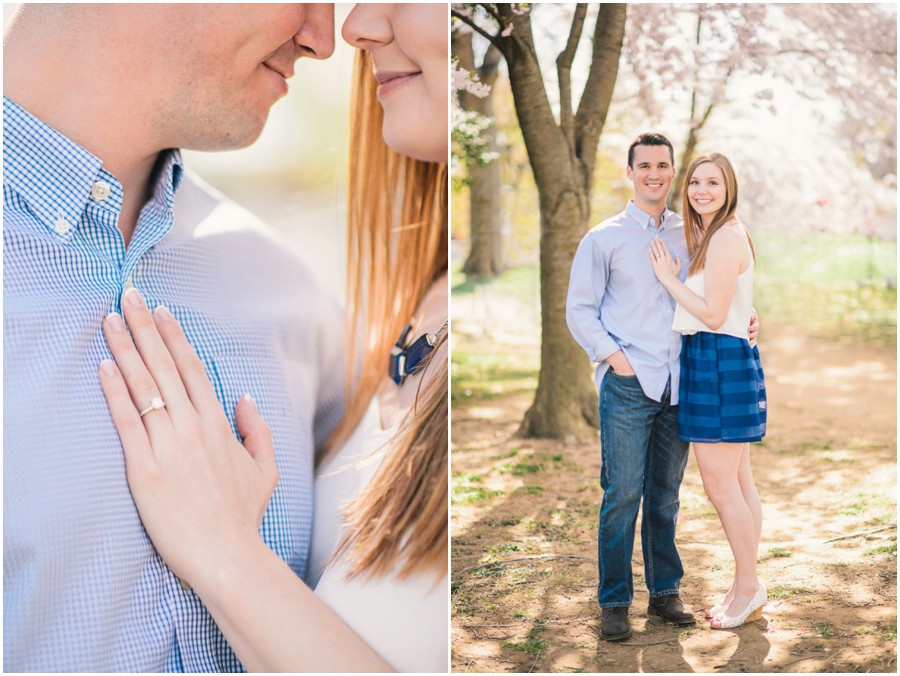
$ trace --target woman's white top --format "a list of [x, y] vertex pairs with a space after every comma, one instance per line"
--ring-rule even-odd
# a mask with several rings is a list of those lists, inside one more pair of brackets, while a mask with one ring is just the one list
[[[713, 330], [686, 310], [681, 304], [677, 304], [673, 321], [673, 330], [686, 335], [702, 332], [714, 333], [734, 336], [740, 338], [747, 338], [749, 322], [753, 304], [754, 261], [749, 241], [742, 225], [723, 226], [723, 230], [727, 229], [740, 233], [745, 243], [750, 259], [747, 269], [738, 275], [736, 289], [723, 324], [718, 329]], [[685, 280], [685, 286], [699, 296], [705, 298], [705, 282], [704, 269], [690, 276]]]
[[344, 558], [328, 563], [340, 539], [345, 505], [363, 490], [391, 449], [390, 442], [396, 435], [397, 427], [382, 430], [379, 400], [376, 395], [357, 427], [345, 443], [321, 464], [317, 471], [315, 486], [315, 508], [309, 570], [307, 581], [318, 597], [330, 607], [371, 647], [396, 670], [402, 672], [447, 672], [449, 668], [448, 648], [449, 636], [449, 591], [447, 575], [439, 580], [433, 572], [417, 573], [403, 579], [390, 575], [373, 578], [357, 577], [349, 580], [345, 577], [350, 567]]

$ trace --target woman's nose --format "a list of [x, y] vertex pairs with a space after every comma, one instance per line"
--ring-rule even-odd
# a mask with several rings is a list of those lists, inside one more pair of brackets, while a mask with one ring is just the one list
[[374, 49], [387, 43], [393, 39], [389, 12], [384, 9], [390, 5], [358, 3], [348, 16], [342, 27], [342, 36], [348, 44], [361, 49]]

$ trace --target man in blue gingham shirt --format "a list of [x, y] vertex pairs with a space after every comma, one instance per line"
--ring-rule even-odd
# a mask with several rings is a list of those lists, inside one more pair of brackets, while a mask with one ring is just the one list
[[[26, 6], [5, 40], [4, 161], [4, 671], [232, 671], [242, 668], [196, 595], [182, 586], [157, 555], [143, 529], [126, 483], [123, 454], [98, 381], [98, 363], [110, 356], [101, 329], [102, 318], [119, 309], [122, 290], [134, 284], [152, 307], [163, 303], [172, 310], [201, 359], [230, 420], [240, 395], [252, 393], [273, 433], [280, 479], [262, 525], [263, 539], [301, 576], [305, 570], [311, 523], [313, 451], [333, 428], [342, 410], [341, 313], [335, 298], [321, 290], [303, 266], [262, 223], [185, 172], [175, 146], [228, 147], [253, 141], [299, 55], [328, 56], [333, 39], [330, 7], [271, 5], [255, 9], [221, 6]], [[215, 102], [209, 92], [221, 94], [221, 114], [198, 120], [177, 118], [204, 112], [197, 102]], [[203, 69], [212, 48], [222, 50], [220, 71]], [[217, 90], [217, 81], [231, 78], [242, 86]], [[162, 121], [153, 105], [168, 111]], [[214, 28], [215, 40], [200, 40]], [[247, 78], [235, 77], [246, 63]], [[172, 55], [172, 44], [186, 53]]]

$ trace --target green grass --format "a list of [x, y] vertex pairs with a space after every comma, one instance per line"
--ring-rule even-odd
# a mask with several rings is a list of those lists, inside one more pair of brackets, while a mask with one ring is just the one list
[[453, 487], [451, 498], [451, 504], [465, 504], [485, 501], [504, 494], [504, 491], [487, 489], [480, 486], [472, 486], [458, 485]]
[[519, 463], [506, 463], [497, 470], [502, 474], [510, 474], [514, 476], [524, 476], [528, 474], [539, 472], [543, 470], [543, 465], [539, 464]]
[[474, 473], [455, 473], [454, 478], [463, 483], [479, 483], [482, 479], [481, 475]]
[[882, 628], [880, 638], [883, 641], [889, 641], [894, 642], [897, 638], [897, 630], [896, 625], [890, 627]]
[[870, 549], [865, 552], [866, 555], [887, 554], [891, 554], [896, 555], [897, 547], [896, 543], [890, 545], [882, 546]]
[[768, 590], [767, 597], [773, 599], [783, 599], [795, 597], [794, 596], [810, 592], [806, 589], [801, 587], [788, 587], [779, 585]]
[[498, 348], [492, 351], [467, 349], [465, 342], [461, 341], [458, 345], [454, 345], [452, 360], [452, 377], [451, 400], [454, 405], [475, 400], [488, 400], [509, 394], [534, 391], [537, 386], [539, 359], [537, 351], [529, 355], [523, 355]]
[[540, 639], [530, 639], [523, 642], [519, 642], [505, 641], [501, 643], [501, 647], [510, 648], [528, 653], [534, 655], [540, 652], [546, 644], [546, 640]]
[[816, 633], [823, 638], [830, 639], [834, 637], [834, 627], [832, 623], [828, 621], [816, 623]]
[[454, 264], [451, 276], [451, 292], [455, 295], [469, 295], [474, 293], [482, 286], [489, 286], [491, 295], [498, 299], [502, 297], [514, 298], [530, 306], [540, 294], [540, 279], [535, 266], [527, 266], [508, 269], [500, 276], [492, 280], [486, 280], [466, 279], [461, 272], [462, 260]]
[[526, 636], [526, 640], [522, 642], [516, 642], [506, 641], [500, 644], [503, 647], [512, 648], [518, 650], [534, 655], [538, 654], [548, 642], [544, 639], [537, 638], [541, 632], [547, 631], [548, 627], [545, 624], [545, 620], [539, 619], [534, 619], [532, 628], [528, 632]]
[[763, 342], [766, 320], [796, 322], [808, 326], [812, 333], [823, 335], [842, 335], [866, 341], [889, 344], [896, 340], [896, 286], [897, 280], [896, 243], [870, 239], [862, 235], [807, 233], [784, 234], [766, 233], [755, 237], [757, 260], [755, 304], [763, 321]]
[[773, 547], [768, 550], [770, 554], [773, 558], [786, 558], [792, 556], [792, 552], [786, 548], [780, 547]]
[[473, 572], [474, 576], [478, 578], [495, 578], [502, 577], [508, 574], [508, 571], [499, 563], [492, 563], [488, 565], [480, 567]]
[[486, 547], [484, 551], [492, 553], [511, 552], [518, 552], [523, 550], [518, 544], [512, 544], [502, 543], [498, 545]]
[[883, 521], [885, 515], [893, 519], [896, 513], [896, 503], [892, 496], [881, 493], [871, 493], [859, 491], [850, 494], [843, 494], [838, 501], [839, 505], [843, 502], [843, 506], [836, 510], [839, 515], [858, 516], [865, 514], [873, 519]]

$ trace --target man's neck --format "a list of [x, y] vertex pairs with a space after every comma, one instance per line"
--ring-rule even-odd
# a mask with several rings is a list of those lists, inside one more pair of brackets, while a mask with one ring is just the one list
[[[63, 59], [54, 51], [54, 63], [47, 63], [49, 50], [42, 50], [31, 45], [21, 45], [13, 34], [4, 45], [4, 94], [27, 111], [100, 159], [105, 169], [121, 182], [124, 194], [118, 225], [127, 247], [135, 228], [139, 214], [151, 193], [150, 181], [159, 152], [142, 126], [139, 104], [128, 105], [134, 98], [108, 87], [102, 80], [94, 81], [84, 75], [85, 64], [74, 61], [71, 67], [58, 65]], [[114, 64], [104, 64], [108, 70]]]
[[660, 226], [661, 218], [666, 209], [666, 205], [664, 201], [662, 204], [650, 203], [638, 200], [638, 198], [634, 196], [633, 200], [636, 207], [653, 218], [657, 230]]

